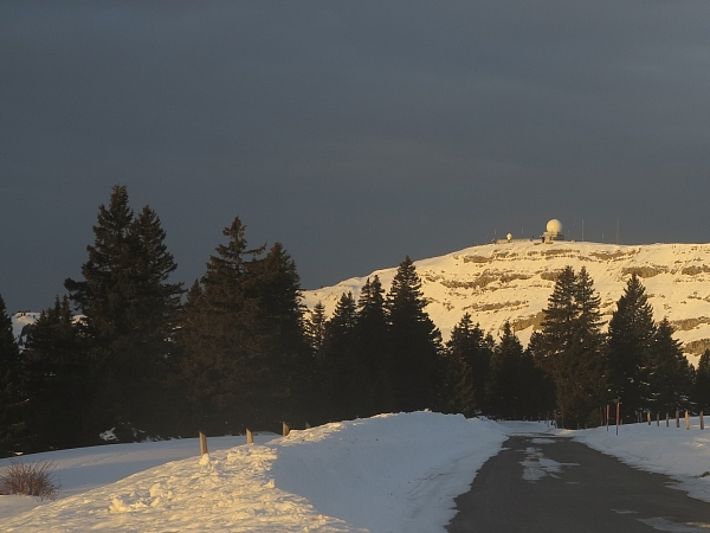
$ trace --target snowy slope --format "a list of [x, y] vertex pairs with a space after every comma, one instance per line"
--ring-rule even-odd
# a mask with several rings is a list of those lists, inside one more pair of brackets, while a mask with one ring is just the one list
[[[676, 337], [684, 343], [691, 362], [695, 362], [705, 348], [710, 348], [710, 244], [611, 245], [587, 242], [564, 242], [544, 243], [529, 241], [514, 241], [510, 243], [475, 246], [442, 256], [415, 262], [422, 281], [422, 289], [429, 303], [426, 309], [446, 339], [452, 328], [467, 311], [486, 330], [496, 335], [505, 321], [510, 320], [523, 343], [527, 343], [535, 327], [539, 326], [547, 300], [554, 286], [554, 274], [570, 264], [577, 270], [583, 266], [587, 268], [601, 297], [604, 320], [609, 319], [631, 273], [635, 272], [642, 278], [658, 321], [666, 316], [676, 328]], [[332, 312], [341, 294], [350, 290], [356, 296], [368, 276], [344, 280], [334, 286], [304, 292], [305, 302], [311, 309], [319, 300], [323, 302], [328, 313]], [[385, 289], [389, 288], [396, 269], [390, 268], [370, 273], [379, 275]]]
[[[440, 532], [453, 515], [454, 497], [467, 490], [476, 472], [489, 457], [497, 453], [506, 437], [502, 428], [493, 422], [482, 420], [468, 420], [461, 416], [419, 412], [415, 413], [382, 415], [373, 418], [324, 425], [259, 444], [237, 446], [227, 450], [214, 451], [202, 459], [195, 456], [148, 469], [116, 482], [62, 498], [0, 520], [0, 530], [9, 532], [76, 531], [317, 531]], [[108, 447], [84, 449], [84, 459], [74, 455], [81, 464], [90, 464], [89, 454]], [[155, 443], [145, 443], [139, 445], [145, 455]], [[5, 499], [16, 505], [16, 499], [0, 496], [0, 509]]]

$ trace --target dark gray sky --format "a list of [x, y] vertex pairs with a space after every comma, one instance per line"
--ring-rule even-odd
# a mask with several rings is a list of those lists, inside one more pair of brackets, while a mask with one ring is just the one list
[[99, 204], [107, 201], [112, 184], [126, 184], [135, 209], [149, 202], [160, 214], [179, 267], [176, 277], [189, 282], [200, 274], [224, 227], [238, 214], [247, 225], [251, 243], [282, 241], [295, 258], [306, 289], [398, 263], [406, 253], [419, 259], [490, 240], [495, 232], [538, 233], [550, 216], [561, 218], [569, 235], [577, 237], [583, 216], [588, 240], [613, 240], [618, 217], [622, 242], [709, 241], [710, 206], [710, 3], [706, 0], [485, 1], [229, 2], [0, 1], [0, 291], [11, 310], [45, 308], [62, 289], [62, 279], [79, 274]]

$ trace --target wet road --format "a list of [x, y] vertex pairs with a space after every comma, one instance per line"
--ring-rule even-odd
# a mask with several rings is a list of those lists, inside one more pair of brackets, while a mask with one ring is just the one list
[[552, 533], [621, 532], [628, 533], [661, 531], [710, 533], [710, 504], [688, 497], [686, 493], [668, 486], [674, 481], [667, 477], [634, 469], [612, 458], [565, 437], [542, 436], [512, 436], [504, 445], [503, 450], [484, 465], [477, 475], [470, 491], [456, 498], [458, 513], [448, 527], [448, 532], [537, 532]]

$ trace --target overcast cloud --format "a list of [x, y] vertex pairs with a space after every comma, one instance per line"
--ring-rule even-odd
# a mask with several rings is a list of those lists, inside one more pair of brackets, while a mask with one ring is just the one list
[[179, 267], [176, 278], [189, 282], [200, 274], [224, 227], [238, 214], [246, 224], [251, 242], [282, 241], [295, 258], [305, 287], [312, 288], [397, 263], [407, 254], [419, 259], [490, 240], [495, 233], [538, 234], [549, 217], [561, 218], [570, 236], [578, 237], [582, 217], [587, 239], [614, 241], [618, 217], [622, 242], [707, 241], [710, 227], [710, 1], [537, 1], [239, 2], [83, 2], [0, 0], [0, 291], [11, 310], [45, 308], [62, 289], [62, 279], [79, 274], [99, 204], [107, 201], [112, 184], [126, 184], [135, 209], [149, 202], [160, 214]]

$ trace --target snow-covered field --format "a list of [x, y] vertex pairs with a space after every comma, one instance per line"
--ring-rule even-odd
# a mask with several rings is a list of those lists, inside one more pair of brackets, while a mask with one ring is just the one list
[[454, 497], [467, 490], [477, 470], [491, 456], [496, 454], [506, 437], [505, 429], [494, 422], [426, 412], [382, 415], [373, 418], [330, 424], [247, 445], [238, 436], [209, 440], [210, 456], [199, 459], [195, 439], [154, 443], [114, 445], [27, 456], [26, 460], [53, 460], [63, 489], [59, 499], [26, 510], [37, 503], [29, 498], [0, 496], [0, 508], [5, 507], [5, 519], [0, 514], [0, 531], [326, 531], [429, 532], [441, 530], [453, 515]]
[[615, 427], [584, 430], [572, 431], [560, 431], [559, 434], [572, 436], [577, 440], [606, 454], [613, 455], [629, 465], [649, 471], [668, 475], [678, 480], [678, 488], [688, 492], [691, 497], [710, 502], [710, 429], [700, 430], [698, 418], [691, 418], [691, 430], [686, 430], [682, 419], [678, 429], [672, 419], [668, 428], [662, 420], [659, 427], [654, 420], [650, 426], [644, 423], [620, 426], [620, 435], [616, 435]]

